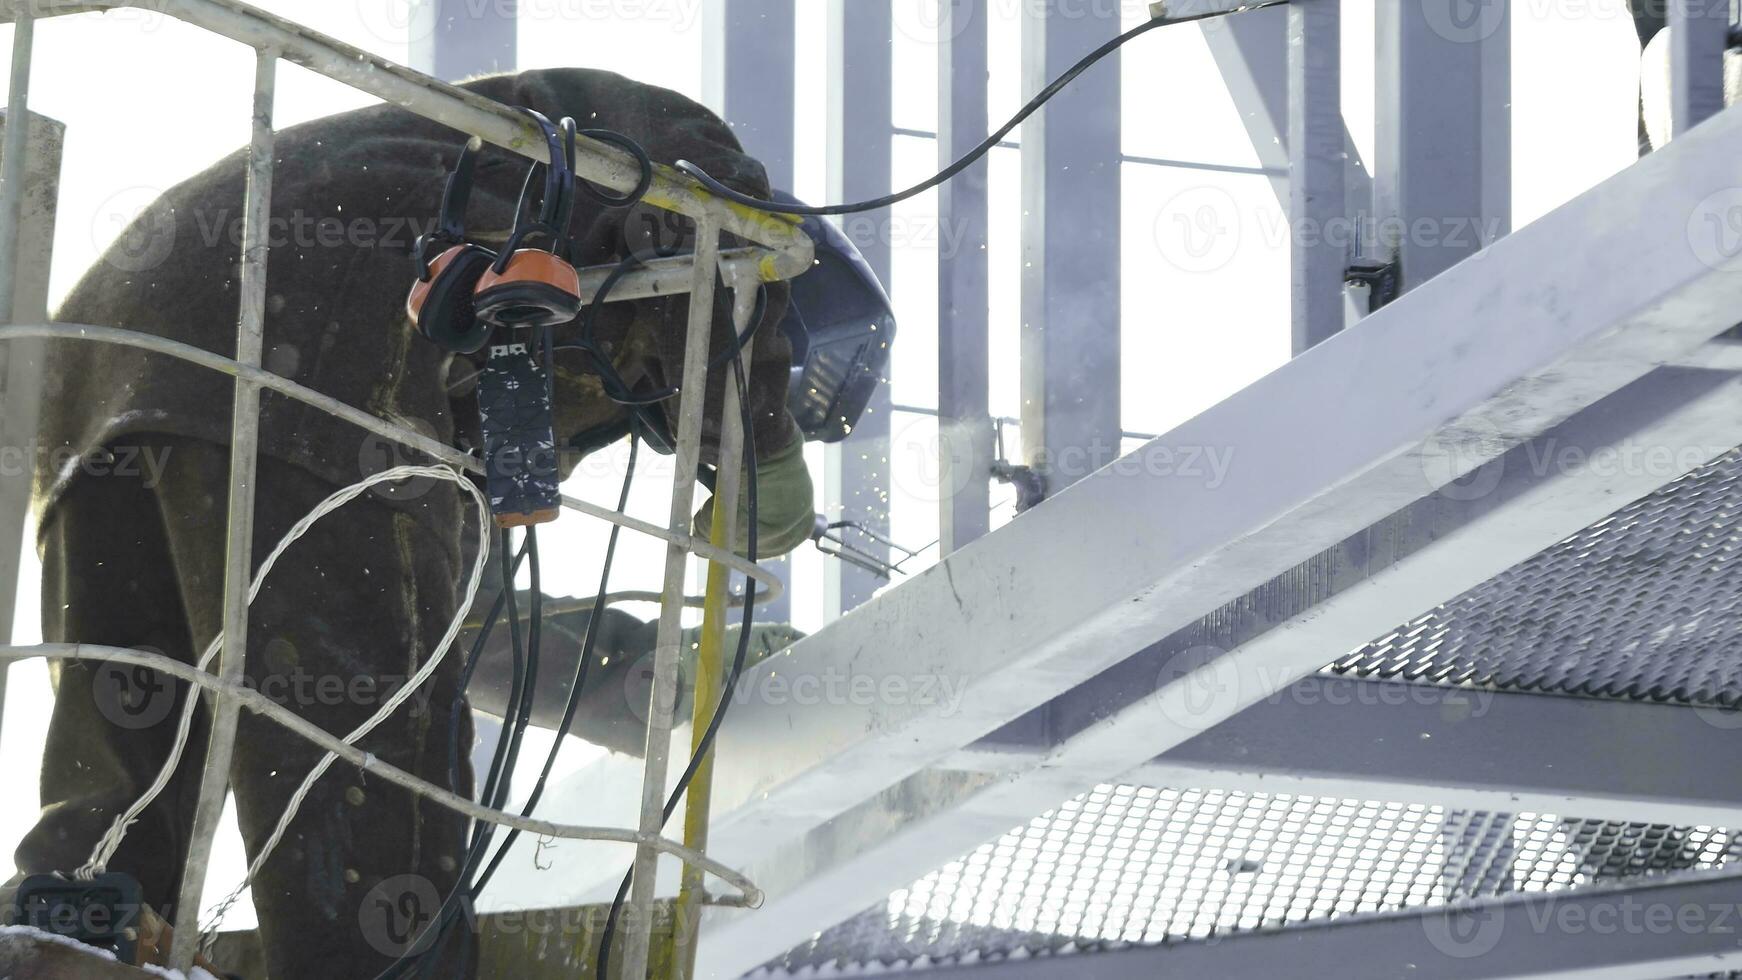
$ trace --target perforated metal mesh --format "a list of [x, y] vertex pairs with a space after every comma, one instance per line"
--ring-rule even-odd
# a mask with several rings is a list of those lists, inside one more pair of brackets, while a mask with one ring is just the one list
[[908, 966], [1185, 941], [1334, 917], [1435, 905], [1515, 891], [1551, 891], [1657, 872], [1716, 867], [1737, 859], [1742, 847], [1727, 831], [1586, 821], [1543, 814], [1468, 813], [1397, 803], [1107, 785], [1068, 802], [892, 894], [888, 900], [814, 938], [752, 976], [803, 975], [871, 965]]
[[1344, 674], [1482, 685], [1506, 689], [1731, 707], [1742, 706], [1742, 527], [1742, 451], [1732, 451], [1338, 661], [1331, 669]]
[[[808, 975], [840, 969], [894, 967], [1189, 941], [1310, 921], [1493, 897], [1507, 892], [1565, 890], [1641, 875], [1722, 866], [1738, 859], [1742, 848], [1726, 830], [1612, 823], [1541, 814], [1466, 813], [1405, 804], [1104, 785], [952, 862], [765, 967], [762, 975]], [[1560, 694], [1742, 708], [1742, 451], [1735, 450], [1333, 663], [1326, 671], [1351, 675]]]

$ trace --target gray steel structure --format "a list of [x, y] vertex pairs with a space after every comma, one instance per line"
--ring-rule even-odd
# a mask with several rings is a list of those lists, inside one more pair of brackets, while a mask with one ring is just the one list
[[[1120, 401], [1121, 300], [1120, 291], [1122, 140], [1120, 53], [1088, 70], [1022, 126], [1021, 418], [1023, 459], [1058, 492], [1119, 456], [1121, 448]], [[1119, 30], [1119, 5], [1077, 4], [1067, 0], [1040, 0], [1022, 5], [1022, 75], [1024, 96], [1030, 97]]]
[[425, 0], [412, 6], [408, 31], [410, 43], [409, 63], [416, 70], [445, 81], [457, 81], [476, 75], [513, 71], [516, 67], [517, 45], [517, 0], [493, 0], [485, 4], [472, 0]]
[[[892, 190], [893, 120], [892, 8], [888, 4], [827, 0], [828, 191], [831, 202], [858, 201], [881, 196]], [[891, 404], [887, 384], [880, 386], [850, 436], [825, 450], [824, 513], [831, 520], [849, 520], [885, 537], [889, 531]], [[864, 603], [883, 582], [867, 570], [833, 560], [825, 567], [824, 618], [831, 621]], [[883, 283], [890, 282], [891, 249], [884, 211], [843, 216], [837, 219]], [[858, 545], [871, 554], [886, 558], [887, 549], [869, 540]]]
[[[938, 227], [959, 229], [959, 246], [952, 255], [940, 250], [938, 260], [938, 334], [939, 518], [941, 554], [949, 554], [990, 531], [989, 484], [994, 454], [994, 427], [989, 412], [989, 304], [990, 300], [988, 164], [981, 161], [938, 189]], [[988, 69], [988, 0], [946, 0], [939, 8], [938, 45], [938, 167], [945, 167], [969, 153], [990, 131], [987, 103]]]

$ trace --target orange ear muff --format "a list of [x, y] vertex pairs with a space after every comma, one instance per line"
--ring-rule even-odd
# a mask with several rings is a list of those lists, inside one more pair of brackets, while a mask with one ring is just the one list
[[551, 252], [531, 249], [520, 249], [513, 252], [504, 266], [491, 265], [477, 282], [472, 300], [478, 319], [502, 327], [549, 327], [569, 322], [579, 315], [579, 276], [571, 264]]
[[459, 244], [444, 250], [428, 266], [427, 275], [414, 282], [406, 302], [406, 312], [421, 335], [445, 349], [458, 353], [471, 354], [483, 348], [492, 331], [492, 324], [478, 317], [474, 308], [474, 292], [480, 280], [490, 269], [496, 253], [474, 244]]

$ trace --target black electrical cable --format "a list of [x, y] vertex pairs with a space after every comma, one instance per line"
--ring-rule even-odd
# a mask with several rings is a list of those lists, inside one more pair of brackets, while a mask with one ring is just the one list
[[[512, 723], [511, 744], [506, 764], [500, 776], [496, 801], [491, 805], [498, 810], [506, 805], [510, 795], [525, 732], [530, 726], [537, 686], [537, 673], [541, 649], [542, 610], [541, 569], [538, 557], [536, 526], [527, 528], [526, 535], [529, 549], [530, 595], [531, 607], [528, 626], [525, 683], [519, 694], [518, 710]], [[495, 837], [498, 825], [486, 823], [481, 825], [485, 831], [479, 854], [471, 868], [472, 875], [489, 849], [489, 841]]]
[[[483, 651], [506, 605], [506, 596], [499, 591], [482, 625], [469, 653], [451, 706], [448, 737], [449, 741], [449, 787], [458, 787], [460, 783], [458, 770], [460, 722], [465, 709], [464, 694], [481, 660]], [[509, 573], [511, 582], [527, 554], [524, 545], [516, 556]]]
[[639, 203], [651, 187], [654, 178], [655, 168], [650, 156], [638, 142], [618, 132], [601, 129], [580, 130], [582, 135], [623, 148], [636, 158], [641, 171], [637, 185], [629, 192], [621, 196], [607, 195], [589, 182], [577, 177], [576, 182], [584, 194], [602, 206], [613, 209], [629, 207]]
[[[621, 531], [621, 525], [614, 523], [609, 535], [595, 608], [589, 615], [589, 621], [583, 640], [581, 655], [554, 741], [522, 812], [522, 816], [530, 816], [542, 797], [563, 742], [572, 726], [591, 666], [600, 624], [608, 605], [609, 580]], [[470, 896], [475, 902], [520, 834], [518, 828], [510, 832], [492, 860], [472, 886]], [[632, 435], [630, 441], [630, 453], [619, 497], [617, 509], [619, 514], [626, 513], [639, 451], [639, 440]], [[535, 604], [543, 601], [534, 584]], [[547, 342], [547, 360], [554, 349]]]
[[[910, 199], [951, 179], [984, 156], [1020, 124], [1082, 73], [1128, 42], [1156, 28], [1230, 15], [1231, 11], [1215, 11], [1170, 17], [1156, 17], [1108, 41], [1087, 55], [1046, 87], [1003, 125], [967, 154], [932, 177], [905, 190], [857, 203], [820, 206], [801, 205], [759, 199], [732, 189], [711, 176], [695, 163], [678, 160], [674, 167], [701, 182], [712, 194], [743, 205], [779, 214], [818, 216], [852, 214], [879, 209]], [[1254, 0], [1242, 10], [1250, 10], [1282, 4], [1289, 0]]]
[[[498, 810], [505, 806], [525, 729], [530, 725], [542, 624], [542, 601], [535, 529], [528, 529], [523, 545], [510, 564], [506, 555], [512, 543], [506, 530], [501, 534], [505, 579], [468, 657], [449, 719], [449, 784], [459, 786], [459, 722], [464, 709], [464, 694], [496, 623], [506, 608], [510, 624], [514, 672], [503, 737], [498, 743], [480, 801]], [[637, 204], [652, 186], [656, 166], [640, 143], [615, 131], [591, 129], [578, 132], [623, 148], [636, 158], [641, 173], [635, 189], [621, 197], [612, 197], [574, 176], [576, 125], [572, 117], [561, 120], [564, 160], [572, 180], [562, 188], [555, 208], [560, 217], [553, 228], [533, 227], [527, 233], [543, 231], [553, 238], [552, 250], [572, 260], [572, 241], [568, 233], [576, 188], [604, 208], [620, 208]], [[434, 939], [421, 953], [404, 955], [388, 966], [376, 980], [392, 980], [417, 965], [422, 976], [440, 948], [442, 938], [458, 910], [471, 914], [472, 903], [519, 834], [512, 832], [477, 883], [469, 886], [494, 834], [494, 825], [475, 826], [458, 886], [427, 928], [437, 930]], [[586, 674], [600, 616], [596, 611], [589, 623], [581, 664], [562, 727], [525, 810], [528, 815], [541, 796], [562, 740], [569, 727]], [[532, 607], [529, 627], [530, 655], [523, 658], [514, 583], [522, 562], [527, 556], [532, 558]], [[554, 401], [554, 345], [548, 330], [541, 334], [549, 384]], [[614, 273], [587, 308], [585, 321], [629, 267], [625, 262]], [[630, 474], [625, 479], [619, 511], [626, 508], [637, 444], [631, 440]], [[603, 577], [609, 577], [620, 526], [613, 526]], [[527, 174], [521, 200], [538, 170], [537, 164]], [[607, 381], [617, 378], [613, 368]]]
[[[499, 595], [508, 613], [513, 661], [510, 701], [504, 719], [504, 728], [497, 745], [481, 797], [482, 804], [499, 810], [506, 802], [520, 750], [520, 740], [530, 719], [537, 668], [538, 608], [535, 600], [528, 646], [523, 648], [519, 628], [518, 604], [514, 588], [515, 568], [505, 558], [512, 545], [508, 530], [502, 530], [503, 588]], [[427, 928], [436, 930], [432, 941], [419, 952], [398, 962], [391, 972], [396, 977], [415, 966], [417, 977], [425, 977], [438, 959], [443, 940], [462, 906], [456, 903], [468, 894], [465, 886], [480, 866], [494, 831], [494, 825], [481, 822], [475, 826], [455, 891], [446, 898]], [[521, 551], [529, 560], [535, 588], [540, 573], [535, 529], [528, 528]], [[450, 754], [450, 770], [455, 764]]]
[[[591, 611], [583, 640], [580, 659], [554, 742], [522, 812], [522, 817], [530, 817], [542, 796], [563, 742], [572, 726], [592, 663], [600, 623], [608, 606], [608, 583], [622, 526], [614, 523], [610, 532], [595, 608]], [[625, 514], [632, 485], [640, 441], [632, 435], [630, 439], [630, 454], [618, 501], [617, 513]], [[511, 830], [503, 845], [473, 887], [472, 897], [475, 901], [521, 832], [518, 828]]]
[[[662, 825], [670, 820], [679, 800], [688, 790], [696, 774], [712, 749], [747, 659], [756, 595], [753, 585], [747, 591], [734, 661], [721, 692], [720, 700], [694, 754], [662, 810]], [[741, 357], [732, 360], [744, 435], [743, 453], [746, 472], [747, 546], [745, 557], [752, 563], [756, 562], [758, 542], [758, 507], [753, 420]], [[595, 977], [609, 977], [610, 950], [619, 918], [633, 878], [633, 867], [624, 878], [614, 899], [602, 931], [600, 947], [597, 955]]]
[[[512, 576], [506, 578], [503, 590], [509, 610], [515, 668], [509, 704], [485, 789], [484, 804], [495, 809], [503, 809], [511, 792], [512, 778], [517, 767], [523, 734], [529, 726], [536, 682], [542, 611], [540, 607], [540, 569], [535, 528], [528, 528], [523, 549], [528, 553], [533, 594], [524, 664], [518, 633], [517, 603]], [[474, 829], [457, 887], [444, 901], [432, 923], [436, 938], [408, 963], [417, 967], [417, 977], [427, 976], [441, 954], [442, 940], [463, 912], [469, 919], [474, 895], [468, 886], [488, 852], [497, 827], [482, 821]], [[466, 943], [472, 942], [469, 928], [465, 929]]]
[[[504, 714], [504, 725], [483, 794], [486, 805], [499, 809], [507, 804], [525, 730], [530, 727], [536, 693], [537, 665], [541, 650], [542, 608], [541, 565], [539, 560], [536, 527], [528, 527], [521, 552], [530, 557], [531, 601], [526, 669], [523, 673], [515, 593], [515, 568], [505, 567], [497, 604], [506, 603], [509, 609], [514, 670], [509, 703]], [[475, 825], [465, 864], [455, 889], [444, 901], [431, 928], [437, 929], [437, 939], [419, 955], [423, 960], [417, 972], [420, 977], [427, 974], [441, 939], [461, 912], [469, 919], [481, 886], [472, 884], [495, 836], [495, 825]], [[545, 362], [547, 386], [554, 386], [554, 352], [549, 329], [539, 331], [538, 342]], [[450, 721], [449, 754], [450, 778], [458, 784], [458, 711]], [[470, 661], [456, 699], [462, 696], [477, 661]], [[511, 836], [489, 866], [493, 870], [513, 840]], [[502, 532], [505, 548], [509, 534]], [[573, 128], [565, 119], [565, 131]], [[554, 398], [554, 387], [546, 393]], [[468, 927], [466, 942], [472, 941]]]
[[[515, 706], [523, 687], [522, 653], [518, 639], [517, 616], [512, 586], [522, 562], [533, 554], [534, 542], [529, 534], [518, 551], [514, 551], [509, 533], [504, 530], [498, 536], [505, 587], [500, 590], [469, 654], [450, 716], [449, 735], [449, 774], [451, 786], [458, 788], [458, 732], [465, 688], [503, 611], [508, 611], [511, 623], [511, 643], [514, 659], [514, 679], [511, 685], [510, 704], [504, 720], [516, 714]], [[375, 980], [395, 980], [414, 967], [424, 973], [452, 920], [451, 895], [424, 929], [435, 930], [426, 946], [421, 939], [380, 973]], [[503, 738], [498, 744], [480, 804], [489, 805], [508, 739]], [[480, 828], [473, 828], [472, 843], [468, 845], [468, 865], [462, 869], [459, 881], [462, 886], [471, 873], [472, 852], [478, 845]]]
[[[554, 350], [573, 350], [587, 354], [600, 378], [606, 395], [618, 404], [633, 408], [651, 407], [672, 399], [681, 393], [679, 388], [674, 386], [649, 395], [636, 395], [631, 392], [608, 357], [593, 340], [590, 318], [583, 313], [581, 338], [554, 346]], [[759, 329], [765, 316], [767, 305], [767, 284], [759, 284], [757, 302], [750, 324], [742, 334], [734, 334], [732, 344], [711, 359], [708, 366], [710, 371], [720, 367], [743, 350]], [[590, 310], [602, 303], [609, 290], [625, 271], [641, 263], [638, 258], [632, 255], [625, 258], [603, 283]]]

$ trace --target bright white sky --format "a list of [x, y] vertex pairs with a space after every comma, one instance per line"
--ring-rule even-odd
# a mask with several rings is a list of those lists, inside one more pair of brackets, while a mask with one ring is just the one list
[[[158, 193], [246, 142], [252, 52], [155, 14], [127, 11], [51, 19], [38, 25], [31, 108], [68, 124], [50, 306], [133, 216]], [[1181, 273], [1160, 256], [1153, 231], [1177, 193], [1199, 186], [1221, 187], [1239, 201], [1254, 229], [1281, 219], [1267, 178], [1126, 164], [1123, 284], [1124, 426], [1136, 432], [1163, 432], [1284, 361], [1288, 352], [1286, 243], [1248, 234], [1235, 260], [1210, 273]], [[1633, 160], [1637, 49], [1623, 0], [1538, 0], [1514, 5], [1514, 225], [1525, 224]], [[620, 0], [613, 4], [522, 2], [544, 16], [522, 17], [520, 67], [603, 67], [702, 98], [702, 0]], [[1246, 166], [1258, 163], [1197, 26], [1153, 32], [1129, 48], [1125, 61], [1125, 147], [1131, 154]], [[891, 289], [902, 321], [892, 375], [896, 403], [935, 406], [936, 202], [930, 195], [897, 209]], [[992, 162], [992, 405], [994, 415], [1017, 415], [1017, 152], [999, 149]], [[31, 798], [47, 702], [46, 671], [34, 662], [12, 669], [0, 763], [12, 801], [0, 810], [0, 876], [10, 873], [11, 848], [35, 817]], [[407, 58], [407, 0], [256, 0], [261, 6], [399, 62]], [[797, 193], [810, 201], [824, 198], [823, 104], [824, 4], [799, 5]], [[932, 0], [896, 0], [896, 126], [926, 132], [936, 127]], [[936, 538], [935, 504], [923, 476], [935, 455], [929, 419], [904, 414], [895, 419], [891, 508], [896, 540], [920, 546]], [[1372, 0], [1345, 0], [1345, 114], [1364, 160], [1372, 158]], [[571, 517], [556, 527], [547, 557], [546, 589], [576, 595], [593, 590], [606, 529]], [[369, 97], [285, 63], [280, 67], [276, 120], [281, 127], [368, 103]], [[991, 116], [1004, 119], [1019, 106], [1017, 2], [993, 2]], [[806, 548], [795, 560], [794, 621], [803, 629], [821, 625], [821, 558]], [[621, 548], [617, 588], [657, 588], [660, 548], [625, 534]], [[931, 139], [895, 137], [896, 184], [904, 187], [937, 169]], [[39, 640], [34, 555], [27, 553], [16, 640]], [[607, 504], [616, 498], [616, 467], [594, 466], [568, 490]], [[657, 477], [643, 480], [631, 512], [664, 522], [667, 490]], [[231, 838], [221, 855], [210, 891], [226, 892], [240, 874], [240, 846]], [[1127, 23], [1141, 18], [1147, 3], [1125, 0]], [[645, 17], [588, 16], [592, 12], [643, 11]], [[10, 30], [0, 31], [0, 64], [10, 51]], [[582, 753], [564, 753], [565, 769], [586, 761]], [[654, 477], [665, 461], [656, 457], [643, 475]], [[251, 916], [239, 910], [230, 923], [245, 926]]]

